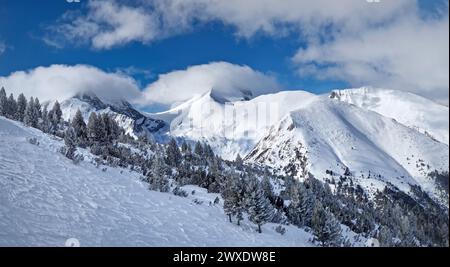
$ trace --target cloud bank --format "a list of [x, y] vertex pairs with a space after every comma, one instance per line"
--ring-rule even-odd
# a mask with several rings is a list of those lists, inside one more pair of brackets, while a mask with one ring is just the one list
[[128, 100], [133, 100], [141, 95], [135, 80], [130, 77], [116, 73], [107, 73], [95, 67], [84, 65], [66, 66], [68, 65], [52, 65], [48, 67], [40, 67], [27, 71], [20, 71], [12, 73], [6, 77], [0, 77], [0, 86], [4, 86], [8, 93], [12, 93], [17, 97], [18, 94], [23, 93], [28, 97], [32, 96], [39, 97], [42, 101], [53, 100], [57, 100], [62, 101], [71, 97], [78, 93], [93, 91], [100, 97], [104, 99], [121, 98]]
[[[375, 4], [362, 0], [342, 0], [338, 1], [326, 0], [305, 1], [291, 0], [226, 0], [167, 0], [163, 1], [151, 0], [139, 0], [120, 2], [113, 0], [90, 0], [86, 5], [84, 13], [76, 13], [70, 12], [63, 15], [57, 23], [49, 28], [50, 33], [45, 39], [48, 44], [60, 46], [62, 40], [87, 43], [96, 49], [107, 49], [133, 42], [141, 42], [145, 44], [161, 39], [193, 30], [195, 24], [219, 21], [235, 27], [237, 36], [248, 38], [259, 32], [273, 36], [282, 35], [289, 32], [299, 32], [310, 38], [316, 38], [318, 34], [331, 28], [347, 31], [361, 29], [373, 24], [383, 22], [407, 10], [414, 9], [416, 3], [409, 0], [383, 1]], [[63, 39], [52, 38], [55, 34]]]
[[146, 87], [144, 91], [144, 99], [145, 103], [156, 103], [171, 106], [175, 105], [190, 99], [195, 96], [199, 96], [212, 90], [225, 98], [242, 96], [242, 91], [251, 91], [253, 97], [264, 94], [279, 91], [281, 87], [277, 82], [275, 78], [254, 70], [247, 66], [242, 66], [224, 62], [213, 62], [213, 63], [188, 67], [184, 70], [174, 71], [167, 74], [159, 75], [158, 80]]
[[449, 26], [448, 17], [443, 20], [434, 20], [424, 21], [414, 17], [403, 18], [385, 28], [375, 28], [356, 35], [339, 35], [332, 41], [300, 49], [293, 58], [294, 62], [298, 64], [298, 74], [305, 76], [314, 76], [320, 79], [337, 79], [347, 81], [354, 86], [370, 85], [408, 91], [412, 92], [448, 105], [449, 63]]
[[160, 75], [157, 80], [144, 88], [140, 88], [136, 80], [121, 71], [109, 73], [97, 68], [86, 65], [76, 65], [72, 66], [62, 65], [53, 65], [46, 67], [38, 67], [32, 70], [15, 72], [6, 77], [0, 77], [0, 87], [4, 86], [8, 92], [16, 95], [23, 93], [28, 97], [33, 96], [38, 97], [43, 101], [56, 99], [62, 101], [82, 92], [95, 92], [101, 99], [108, 100], [124, 99], [145, 108], [154, 105], [160, 107], [169, 107], [198, 95], [203, 94], [213, 89], [224, 97], [239, 96], [241, 90], [251, 90], [253, 96], [278, 91], [280, 87], [274, 78], [254, 70], [247, 66], [242, 66], [224, 62], [213, 62], [213, 63], [189, 67], [184, 70], [175, 71]]

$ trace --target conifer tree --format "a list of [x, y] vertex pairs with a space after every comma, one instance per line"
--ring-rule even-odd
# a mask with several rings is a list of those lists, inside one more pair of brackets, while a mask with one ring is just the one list
[[198, 141], [197, 141], [194, 149], [194, 153], [199, 156], [201, 156], [199, 157], [203, 156], [203, 148], [202, 144]]
[[84, 120], [80, 110], [78, 109], [71, 123], [72, 128], [74, 129], [78, 145], [84, 147], [87, 143], [87, 126]]
[[98, 129], [99, 125], [98, 121], [99, 121], [97, 114], [95, 112], [91, 112], [88, 121], [87, 128], [87, 132], [88, 138], [91, 144], [93, 144], [97, 142], [99, 142], [99, 135], [98, 137], [99, 132]]
[[177, 144], [176, 140], [173, 137], [169, 142], [166, 151], [166, 161], [168, 165], [176, 167], [180, 165], [182, 156]]
[[38, 117], [35, 108], [35, 101], [33, 97], [30, 97], [30, 99], [27, 104], [27, 106], [25, 112], [24, 123], [29, 126], [36, 128], [38, 124]]
[[51, 127], [49, 128], [51, 128], [50, 132], [52, 133], [56, 133], [59, 130], [61, 121], [62, 119], [62, 112], [60, 108], [60, 105], [58, 101], [56, 101], [53, 106], [51, 110], [48, 113], [48, 117]]
[[237, 154], [235, 161], [236, 169], [241, 170], [243, 170], [243, 166], [244, 164], [242, 159], [240, 155], [241, 154]]
[[232, 217], [235, 216], [237, 220], [237, 224], [240, 225], [240, 222], [243, 218], [243, 213], [246, 204], [244, 199], [245, 191], [242, 181], [236, 173], [231, 173], [227, 179], [224, 191], [222, 192], [222, 196], [224, 200], [224, 212], [228, 215], [230, 223], [232, 221]]
[[39, 100], [36, 96], [34, 103], [34, 107], [33, 111], [35, 114], [35, 115], [38, 119], [38, 120], [42, 118], [42, 116], [41, 105]]
[[3, 86], [0, 90], [0, 114], [1, 116], [5, 116], [7, 115], [7, 111], [8, 101], [5, 89]]
[[163, 160], [161, 156], [156, 156], [156, 157], [153, 161], [153, 165], [149, 173], [147, 178], [149, 183], [149, 186], [150, 190], [154, 190], [162, 192], [168, 192], [170, 188], [168, 182], [166, 175], [167, 177], [167, 169]]
[[21, 121], [23, 122], [24, 120], [25, 112], [27, 104], [27, 101], [24, 95], [22, 93], [18, 96], [17, 101], [17, 117], [16, 115], [17, 120]]
[[15, 99], [14, 98], [13, 94], [11, 93], [8, 99], [7, 104], [7, 116], [11, 119], [16, 119], [17, 115], [17, 103]]
[[51, 129], [51, 125], [49, 117], [48, 106], [48, 104], [46, 104], [43, 109], [42, 112], [42, 121], [40, 126], [38, 127], [45, 133], [49, 133]]
[[77, 140], [75, 129], [71, 126], [69, 126], [66, 130], [64, 135], [65, 151], [65, 156], [70, 159], [74, 160], [75, 156]]
[[341, 229], [339, 223], [329, 211], [325, 210], [320, 202], [316, 202], [313, 212], [312, 217], [312, 227], [317, 240], [323, 246], [339, 246], [341, 241]]
[[258, 232], [261, 233], [261, 226], [272, 219], [273, 213], [273, 208], [270, 203], [268, 199], [265, 195], [262, 187], [259, 181], [255, 178], [251, 177], [248, 182], [249, 182], [247, 193], [247, 208], [249, 215], [249, 219], [258, 226]]
[[273, 187], [268, 176], [266, 175], [264, 175], [261, 181], [261, 185], [265, 195], [272, 203], [274, 200], [274, 198]]

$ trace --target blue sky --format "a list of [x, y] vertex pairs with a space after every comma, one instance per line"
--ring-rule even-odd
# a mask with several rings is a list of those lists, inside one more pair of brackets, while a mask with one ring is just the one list
[[132, 66], [140, 70], [146, 70], [153, 75], [139, 73], [132, 75], [144, 84], [156, 79], [158, 74], [169, 72], [176, 69], [183, 69], [188, 66], [202, 64], [214, 61], [225, 61], [237, 64], [244, 64], [263, 72], [267, 72], [277, 76], [282, 84], [287, 88], [295, 89], [308, 88], [322, 92], [328, 91], [330, 87], [338, 87], [347, 86], [346, 82], [332, 81], [319, 81], [315, 79], [302, 78], [295, 74], [290, 58], [295, 52], [302, 41], [292, 36], [274, 39], [261, 36], [249, 40], [236, 38], [233, 33], [233, 29], [220, 23], [212, 23], [192, 32], [166, 39], [147, 45], [135, 43], [111, 50], [94, 50], [86, 46], [68, 47], [61, 49], [49, 46], [40, 39], [44, 26], [51, 23], [68, 10], [75, 10], [85, 3], [69, 3], [63, 0], [55, 0], [43, 1], [38, 4], [34, 1], [28, 0], [11, 1], [7, 0], [1, 0], [0, 15], [0, 36], [9, 46], [8, 50], [0, 59], [0, 76], [5, 76], [14, 71], [24, 70], [54, 64], [87, 64], [96, 66], [102, 69], [114, 71], [119, 68], [125, 69]]
[[[40, 66], [49, 66], [53, 64], [64, 64], [69, 65], [84, 64], [96, 67], [106, 72], [126, 71], [138, 81], [140, 89], [144, 90], [145, 86], [158, 79], [159, 74], [169, 73], [174, 70], [182, 70], [188, 67], [218, 61], [223, 61], [239, 65], [246, 65], [255, 70], [276, 78], [284, 89], [305, 89], [318, 93], [326, 92], [333, 88], [340, 88], [365, 85], [402, 87], [407, 79], [394, 80], [387, 84], [383, 83], [379, 73], [363, 75], [349, 71], [359, 64], [360, 59], [328, 56], [326, 61], [312, 57], [316, 44], [322, 54], [332, 49], [339, 53], [339, 38], [346, 41], [359, 34], [341, 36], [338, 32], [343, 31], [338, 23], [329, 25], [335, 33], [330, 41], [313, 41], [315, 36], [307, 36], [303, 33], [310, 29], [322, 31], [320, 27], [302, 24], [305, 14], [298, 14], [298, 19], [284, 21], [283, 16], [267, 19], [274, 24], [266, 29], [267, 24], [255, 25], [257, 30], [247, 30], [239, 16], [235, 21], [229, 20], [218, 11], [212, 11], [207, 15], [214, 18], [197, 23], [201, 19], [195, 18], [187, 25], [177, 25], [184, 30], [177, 31], [170, 25], [158, 32], [167, 36], [143, 41], [138, 36], [135, 40], [123, 41], [106, 48], [99, 48], [89, 44], [90, 39], [81, 44], [69, 38], [56, 38], [58, 25], [73, 23], [62, 16], [68, 12], [72, 12], [76, 18], [85, 18], [90, 11], [87, 0], [81, 0], [81, 3], [70, 3], [65, 0], [34, 1], [30, 0], [0, 0], [0, 76], [6, 77], [15, 71], [30, 70]], [[419, 11], [413, 21], [419, 25], [426, 27], [431, 19], [448, 23], [448, 0], [423, 1], [416, 2]], [[379, 15], [379, 21], [374, 21], [382, 25], [387, 24], [386, 31], [390, 27], [407, 32], [392, 21], [404, 15], [399, 7], [392, 7], [393, 12], [397, 12], [393, 19]], [[116, 1], [117, 6], [123, 6], [150, 12], [154, 11], [139, 6], [139, 1]], [[61, 42], [55, 47], [42, 39], [49, 37]], [[374, 30], [370, 25], [352, 31], [364, 33]], [[391, 77], [395, 75], [402, 76], [401, 70], [394, 69], [387, 73]], [[448, 94], [440, 92], [435, 97], [448, 99]], [[424, 87], [429, 85], [440, 89], [441, 84], [424, 83]], [[328, 39], [323, 33], [317, 33], [318, 39]], [[337, 74], [332, 66], [343, 67]], [[411, 11], [404, 11], [405, 17], [411, 17]], [[414, 92], [420, 93], [425, 89], [417, 87]], [[371, 62], [366, 62], [364, 68], [371, 66]], [[271, 17], [270, 11], [264, 10], [266, 15]], [[102, 28], [105, 21], [97, 21]], [[287, 34], [277, 34], [287, 29]], [[317, 74], [323, 70], [327, 75]], [[342, 18], [337, 16], [336, 21], [340, 22]], [[399, 25], [409, 24], [399, 21]], [[160, 16], [171, 16], [164, 13]], [[425, 28], [424, 35], [428, 34]], [[384, 58], [385, 54], [378, 57]]]

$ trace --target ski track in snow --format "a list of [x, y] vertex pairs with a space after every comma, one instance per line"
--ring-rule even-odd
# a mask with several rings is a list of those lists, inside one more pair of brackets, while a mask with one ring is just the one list
[[[68, 238], [77, 238], [82, 246], [311, 246], [309, 239], [311, 235], [293, 226], [285, 226], [287, 234], [281, 235], [274, 230], [276, 224], [264, 224], [262, 234], [257, 233], [255, 226], [245, 221], [241, 227], [229, 223], [220, 206], [209, 205], [208, 201], [213, 201], [218, 194], [208, 194], [205, 189], [191, 186], [186, 191], [196, 190], [195, 194], [185, 198], [166, 193], [161, 193], [148, 190], [146, 184], [140, 181], [137, 173], [108, 167], [106, 172], [85, 161], [76, 165], [55, 151], [62, 146], [62, 142], [49, 137], [36, 130], [0, 117], [0, 246], [63, 246]], [[40, 143], [38, 147], [26, 141], [31, 137], [36, 137]], [[201, 205], [193, 203], [195, 197], [205, 202]]]

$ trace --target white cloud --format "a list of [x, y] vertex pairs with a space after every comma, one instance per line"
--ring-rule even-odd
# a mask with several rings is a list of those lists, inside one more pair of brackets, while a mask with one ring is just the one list
[[49, 44], [59, 46], [61, 42], [60, 37], [71, 42], [86, 42], [96, 49], [107, 49], [135, 41], [145, 43], [149, 42], [192, 30], [194, 24], [215, 21], [219, 21], [235, 27], [237, 36], [249, 38], [258, 32], [276, 36], [291, 31], [300, 32], [309, 38], [316, 38], [317, 33], [329, 28], [329, 26], [343, 30], [354, 30], [363, 28], [369, 24], [379, 23], [387, 20], [407, 9], [415, 9], [415, 1], [408, 0], [384, 1], [375, 4], [362, 0], [342, 0], [338, 1], [330, 0], [301, 1], [295, 0], [226, 0], [167, 0], [163, 1], [145, 0], [127, 1], [127, 5], [113, 0], [89, 0], [85, 14], [77, 14], [67, 13], [61, 19], [59, 24], [50, 28], [51, 33], [43, 39]]
[[241, 96], [241, 90], [250, 90], [254, 96], [278, 91], [280, 87], [274, 78], [254, 70], [247, 66], [236, 65], [224, 62], [215, 62], [213, 63], [188, 67], [186, 70], [174, 71], [167, 74], [160, 75], [157, 81], [149, 85], [144, 91], [145, 98], [142, 100], [146, 103], [155, 103], [170, 106], [191, 99], [192, 97], [204, 94], [212, 89], [224, 98]]
[[274, 78], [254, 70], [247, 66], [241, 66], [223, 62], [216, 62], [208, 64], [189, 67], [185, 70], [175, 71], [160, 75], [157, 81], [150, 84], [141, 91], [137, 81], [122, 71], [109, 73], [88, 65], [77, 65], [73, 66], [61, 65], [53, 65], [46, 67], [38, 67], [32, 70], [15, 72], [5, 77], [0, 77], [0, 87], [4, 86], [8, 93], [12, 93], [16, 96], [22, 92], [28, 97], [33, 96], [38, 97], [43, 101], [56, 99], [62, 101], [82, 92], [93, 92], [102, 99], [108, 100], [125, 99], [144, 108], [154, 105], [158, 108], [166, 107], [191, 98], [196, 95], [202, 94], [212, 89], [226, 97], [235, 96], [242, 90], [251, 90], [254, 96], [279, 90], [279, 86]]
[[121, 98], [133, 101], [141, 95], [138, 87], [133, 79], [127, 76], [115, 73], [107, 73], [97, 68], [91, 66], [81, 65], [70, 66], [64, 65], [52, 65], [48, 67], [40, 67], [27, 71], [20, 71], [12, 73], [6, 77], [0, 77], [0, 87], [4, 86], [7, 91], [12, 93], [16, 96], [22, 92], [28, 97], [33, 96], [38, 97], [43, 101], [56, 99], [61, 101], [71, 97], [78, 93], [83, 92], [91, 91], [95, 93], [100, 97], [104, 99], [110, 99]]
[[[62, 46], [62, 41], [67, 40], [74, 42], [87, 42], [93, 47], [97, 49], [107, 49], [134, 41], [146, 43], [156, 38], [159, 30], [158, 25], [158, 20], [153, 14], [145, 12], [143, 8], [121, 5], [113, 1], [104, 1], [92, 0], [87, 3], [88, 14], [81, 16], [71, 13], [67, 13], [61, 18], [62, 24], [50, 27], [51, 33], [43, 38], [47, 44], [58, 47]], [[61, 36], [52, 37], [55, 32]]]
[[346, 34], [339, 35], [332, 41], [317, 45], [311, 45], [306, 48], [299, 50], [293, 59], [299, 66], [300, 75], [313, 75], [322, 79], [338, 79], [347, 81], [355, 86], [370, 85], [384, 87], [413, 92], [438, 101], [448, 105], [449, 63], [449, 24], [448, 15], [445, 19], [431, 20], [423, 20], [416, 16], [407, 16], [385, 27], [369, 29], [356, 35]]

